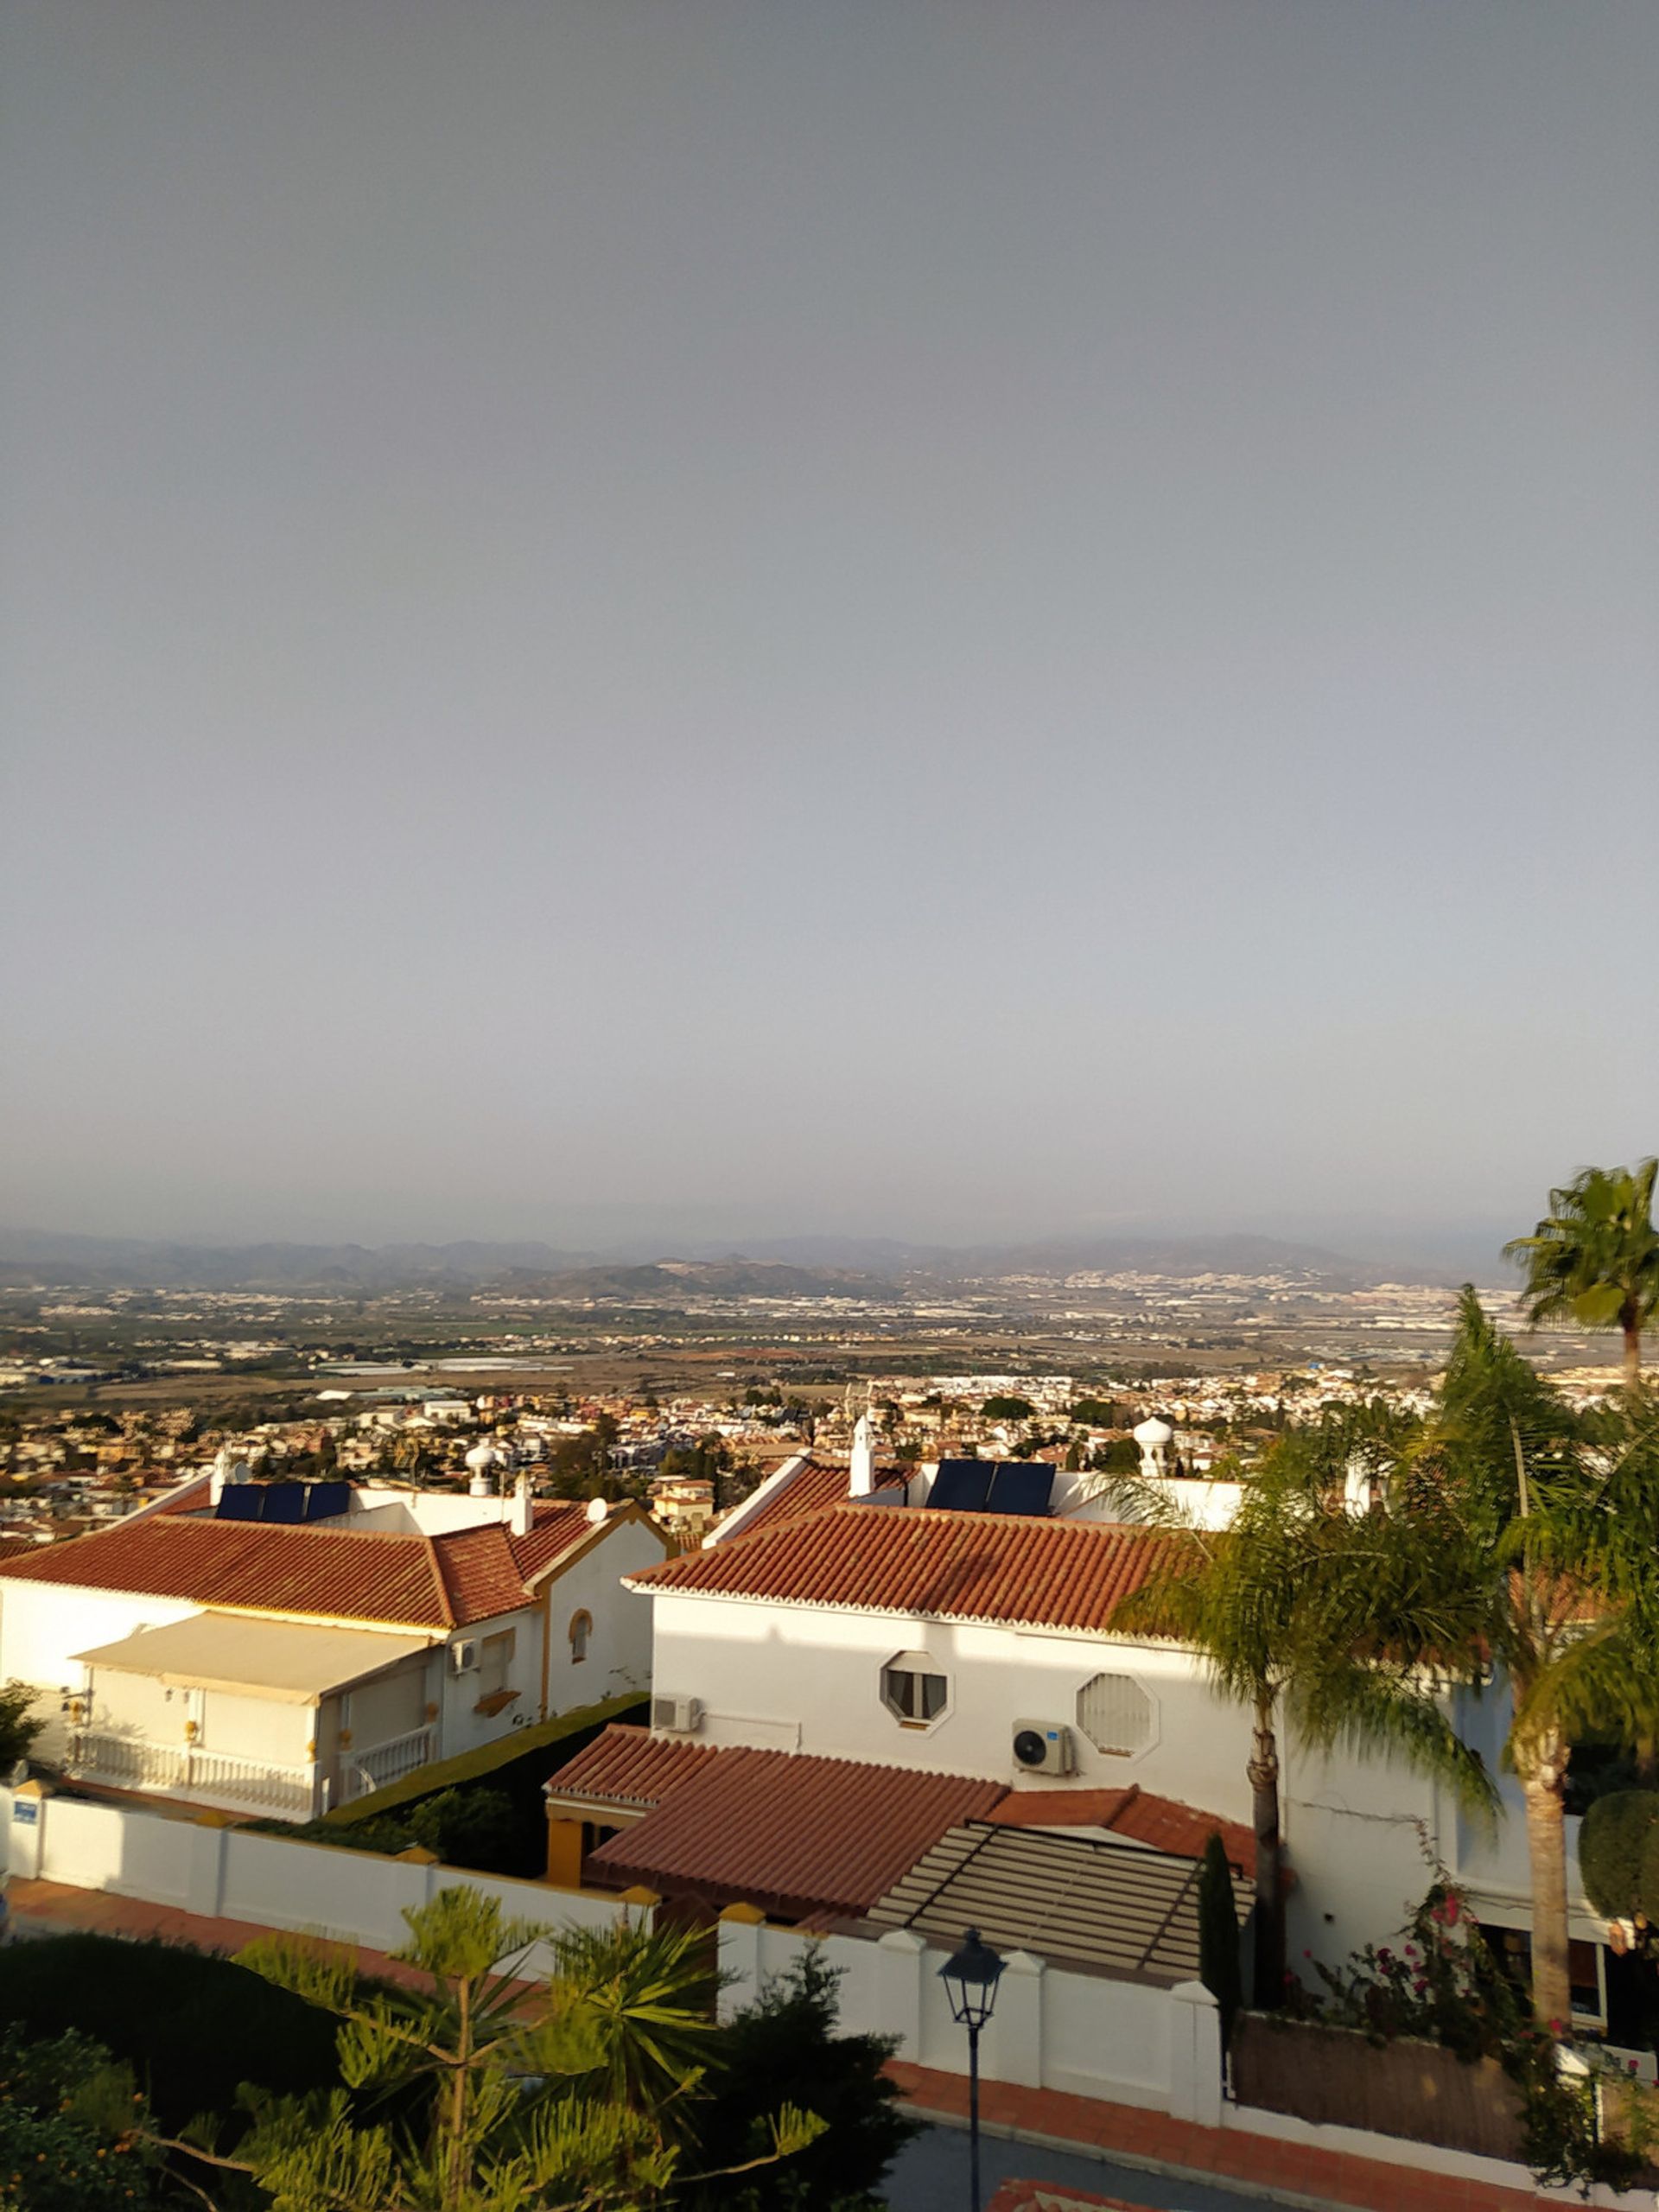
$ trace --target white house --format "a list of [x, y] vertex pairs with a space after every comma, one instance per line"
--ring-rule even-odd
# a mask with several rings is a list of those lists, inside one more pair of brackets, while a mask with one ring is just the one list
[[[1248, 1715], [1215, 1694], [1202, 1661], [1176, 1642], [1113, 1633], [1109, 1624], [1118, 1600], [1143, 1580], [1159, 1536], [1128, 1525], [917, 1506], [856, 1467], [850, 1479], [874, 1485], [826, 1505], [821, 1482], [804, 1466], [782, 1481], [747, 1523], [701, 1549], [630, 1578], [653, 1601], [653, 1727], [711, 1746], [748, 1746], [985, 1779], [1078, 1800], [1127, 1784], [1236, 1823], [1252, 1820]], [[1434, 1783], [1389, 1759], [1308, 1754], [1281, 1727], [1281, 1826], [1296, 1878], [1291, 1903], [1292, 1950], [1334, 1962], [1363, 1942], [1388, 1942], [1429, 1883], [1431, 1853], [1466, 1885], [1484, 1923], [1525, 1941], [1531, 1913], [1523, 1824], [1512, 1808], [1493, 1840], [1469, 1825]], [[1591, 1912], [1576, 1881], [1576, 1823], [1569, 1823], [1576, 2010], [1588, 2024], [1605, 2017], [1604, 1924]], [[1459, 1726], [1496, 1772], [1507, 1702], [1501, 1692], [1459, 1699]]]
[[646, 1685], [649, 1670], [649, 1607], [621, 1579], [663, 1559], [671, 1544], [639, 1508], [534, 1502], [524, 1484], [512, 1498], [474, 1498], [378, 1486], [220, 1484], [200, 1483], [108, 1529], [0, 1562], [0, 1678], [30, 1682], [48, 1726], [36, 1751], [84, 1780], [161, 1792], [210, 1805], [306, 1818], [414, 1770], [562, 1712]]

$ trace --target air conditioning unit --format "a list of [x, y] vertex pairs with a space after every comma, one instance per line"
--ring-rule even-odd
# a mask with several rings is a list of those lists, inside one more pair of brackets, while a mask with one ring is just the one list
[[476, 1639], [464, 1639], [451, 1644], [449, 1648], [449, 1662], [451, 1674], [458, 1676], [476, 1669], [479, 1664], [479, 1646]]
[[1075, 1772], [1077, 1764], [1072, 1732], [1065, 1726], [1034, 1719], [1017, 1719], [1014, 1724], [1012, 1747], [1014, 1762], [1021, 1770], [1035, 1773], [1065, 1775]]
[[693, 1696], [658, 1694], [652, 1697], [651, 1724], [654, 1731], [685, 1734], [696, 1733], [701, 1728], [704, 1708], [701, 1700]]

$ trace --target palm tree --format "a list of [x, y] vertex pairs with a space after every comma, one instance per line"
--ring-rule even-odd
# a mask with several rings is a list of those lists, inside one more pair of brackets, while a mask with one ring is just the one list
[[1624, 1384], [1634, 1389], [1640, 1376], [1641, 1335], [1659, 1310], [1659, 1236], [1652, 1219], [1652, 1202], [1659, 1160], [1649, 1158], [1633, 1169], [1583, 1169], [1570, 1185], [1550, 1192], [1550, 1211], [1530, 1236], [1515, 1239], [1504, 1247], [1504, 1257], [1525, 1266], [1527, 1278], [1521, 1296], [1530, 1322], [1597, 1328], [1617, 1326], [1623, 1332]]
[[1203, 1656], [1217, 1691], [1249, 1709], [1253, 1738], [1246, 1770], [1252, 1791], [1255, 1837], [1255, 2004], [1268, 2010], [1282, 2001], [1287, 1946], [1281, 1844], [1279, 1728], [1281, 1713], [1314, 1749], [1344, 1741], [1363, 1753], [1391, 1750], [1446, 1781], [1470, 1809], [1491, 1813], [1495, 1794], [1477, 1756], [1460, 1742], [1420, 1660], [1460, 1631], [1433, 1603], [1439, 1584], [1380, 1516], [1352, 1517], [1332, 1499], [1323, 1438], [1294, 1431], [1275, 1446], [1249, 1487], [1232, 1526], [1219, 1533], [1175, 1523], [1147, 1581], [1113, 1611], [1113, 1628], [1175, 1636]]
[[1437, 1414], [1397, 1484], [1401, 1536], [1420, 1552], [1445, 1591], [1444, 1610], [1462, 1643], [1461, 1672], [1477, 1684], [1494, 1663], [1506, 1679], [1513, 1708], [1503, 1752], [1521, 1786], [1525, 1812], [1533, 1908], [1532, 1971], [1535, 2013], [1557, 2034], [1570, 2018], [1564, 1786], [1575, 1735], [1630, 1711], [1627, 1643], [1620, 1637], [1620, 1613], [1596, 1594], [1595, 1477], [1580, 1425], [1556, 1391], [1491, 1325], [1471, 1287], [1465, 1287]]
[[[302, 2099], [256, 2098], [253, 2126], [231, 2154], [219, 2153], [194, 2126], [188, 2139], [152, 2141], [203, 2166], [251, 2176], [289, 2212], [640, 2212], [690, 2179], [720, 2180], [787, 2158], [823, 2132], [821, 2120], [785, 2106], [766, 2121], [770, 2141], [743, 2163], [703, 2177], [681, 2175], [682, 2145], [664, 2118], [691, 2099], [715, 2039], [709, 1972], [690, 1936], [621, 1927], [588, 1943], [503, 1916], [497, 1900], [457, 1886], [404, 1913], [411, 1936], [394, 1957], [417, 1972], [410, 1984], [359, 1984], [353, 1954], [291, 1936], [263, 1937], [238, 1955], [238, 1962], [336, 2017], [341, 2080], [365, 2099], [356, 2103], [343, 2088]], [[550, 1940], [560, 1968], [541, 1990], [518, 1977], [536, 1942]]]

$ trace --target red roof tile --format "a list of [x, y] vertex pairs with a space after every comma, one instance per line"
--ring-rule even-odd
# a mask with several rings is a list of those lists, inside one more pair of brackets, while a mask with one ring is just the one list
[[698, 1765], [715, 1755], [715, 1748], [683, 1738], [653, 1735], [641, 1727], [611, 1723], [596, 1738], [551, 1775], [544, 1787], [549, 1796], [607, 1799], [626, 1806], [652, 1806]]
[[[175, 1515], [142, 1516], [67, 1542], [41, 1548], [29, 1560], [0, 1560], [0, 1578], [168, 1597], [216, 1608], [448, 1629], [518, 1609], [531, 1599], [525, 1581], [588, 1535], [592, 1526], [581, 1505], [543, 1508], [529, 1538], [513, 1540], [499, 1524], [432, 1537], [331, 1528], [226, 1522]], [[524, 1566], [519, 1566], [514, 1546], [524, 1547]]]
[[1006, 1793], [1001, 1783], [801, 1754], [734, 1747], [709, 1750], [668, 1784], [658, 1806], [594, 1852], [588, 1863], [615, 1878], [644, 1882], [665, 1891], [692, 1891], [710, 1899], [753, 1900], [787, 1912], [861, 1912], [887, 1892], [948, 1829], [987, 1814]]
[[1116, 1605], [1144, 1580], [1166, 1538], [1125, 1526], [929, 1510], [854, 1502], [670, 1560], [627, 1579], [630, 1586], [654, 1591], [739, 1597], [853, 1611], [1104, 1630]]
[[1012, 1790], [988, 1818], [999, 1827], [1100, 1827], [1171, 1855], [1195, 1859], [1202, 1857], [1211, 1833], [1220, 1833], [1229, 1861], [1241, 1872], [1248, 1872], [1254, 1864], [1254, 1834], [1249, 1827], [1129, 1786], [1112, 1789]]
[[763, 1529], [774, 1527], [805, 1514], [821, 1511], [847, 1498], [849, 1493], [849, 1469], [808, 1460], [746, 1519], [739, 1534], [745, 1537]]

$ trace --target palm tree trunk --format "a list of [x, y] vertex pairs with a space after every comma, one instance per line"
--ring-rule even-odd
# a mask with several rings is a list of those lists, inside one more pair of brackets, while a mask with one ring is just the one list
[[1246, 1770], [1252, 1790], [1255, 1839], [1254, 2000], [1256, 2010], [1274, 2010], [1283, 2002], [1286, 1969], [1286, 1934], [1281, 1884], [1279, 1789], [1280, 1766], [1274, 1729], [1272, 1699], [1255, 1703], [1252, 1757]]
[[1558, 2036], [1566, 2033], [1570, 2019], [1566, 1848], [1563, 1789], [1565, 1762], [1558, 1740], [1552, 1738], [1517, 1765], [1523, 1789], [1532, 1892], [1532, 1976], [1535, 2013], [1539, 2024]]
[[1641, 1367], [1640, 1324], [1628, 1306], [1620, 1317], [1624, 1338], [1624, 1384], [1626, 1389], [1633, 1390], [1639, 1385]]

